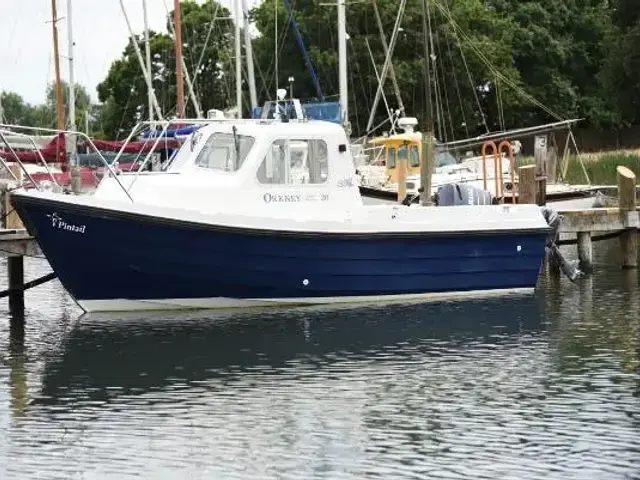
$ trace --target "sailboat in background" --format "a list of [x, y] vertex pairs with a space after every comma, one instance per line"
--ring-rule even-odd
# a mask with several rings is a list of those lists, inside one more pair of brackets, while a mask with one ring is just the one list
[[[488, 128], [485, 135], [459, 140], [439, 142], [434, 137], [435, 153], [430, 196], [435, 195], [441, 187], [448, 185], [463, 185], [487, 191], [499, 201], [504, 201], [508, 194], [513, 202], [518, 183], [515, 158], [516, 150], [509, 141], [541, 135], [545, 136], [559, 130], [568, 130], [569, 134], [563, 157], [567, 162], [568, 142], [572, 138], [577, 151], [571, 128], [580, 120], [574, 119], [564, 120], [554, 114], [560, 121], [526, 128], [490, 132]], [[367, 141], [366, 134], [363, 140], [363, 149], [369, 156], [360, 156], [359, 179], [363, 197], [396, 202], [399, 196], [409, 195], [415, 202], [419, 197], [420, 171], [423, 160], [422, 133], [414, 131], [418, 121], [412, 117], [392, 118], [391, 135], [385, 134]], [[406, 115], [393, 73], [393, 64], [391, 60], [406, 1], [401, 1], [388, 47], [375, 0], [371, 0], [374, 8], [382, 44], [385, 51], [385, 61], [366, 131], [370, 131], [378, 101], [383, 94], [382, 87], [389, 73], [394, 84], [394, 89], [400, 108], [397, 112], [402, 116]], [[554, 177], [547, 188], [547, 200], [569, 200], [582, 199], [585, 207], [600, 201], [597, 187], [556, 184]], [[436, 113], [441, 122], [444, 116], [437, 75], [436, 56], [427, 54], [428, 49], [433, 50], [433, 34], [431, 30], [431, 22], [429, 18], [423, 23], [424, 32], [425, 58], [431, 58], [426, 64], [427, 90], [431, 90], [430, 84], [435, 83]], [[434, 3], [455, 30], [461, 30], [443, 5]], [[407, 164], [403, 189], [399, 188], [399, 162]], [[423, 16], [430, 17], [429, 0], [424, 0]], [[497, 71], [486, 58], [480, 57], [491, 69]], [[399, 134], [393, 131], [398, 127], [405, 132]], [[464, 52], [459, 44], [460, 51], [464, 58]], [[429, 69], [429, 63], [433, 63], [433, 68]], [[475, 157], [472, 149], [476, 149]], [[434, 74], [432, 79], [430, 69]]]

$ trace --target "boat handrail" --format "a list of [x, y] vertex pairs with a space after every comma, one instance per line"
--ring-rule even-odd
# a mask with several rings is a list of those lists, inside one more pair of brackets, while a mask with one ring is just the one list
[[[61, 133], [76, 136], [85, 140], [96, 152], [109, 172], [116, 180], [119, 185], [132, 203], [133, 200], [129, 193], [122, 183], [117, 179], [115, 170], [111, 166], [97, 148], [89, 136], [82, 132], [70, 130], [62, 130], [40, 127], [36, 127], [21, 125], [0, 123], [0, 130], [10, 129], [13, 134], [18, 133], [13, 130], [18, 129], [37, 132], [47, 132], [60, 134]], [[23, 170], [30, 180], [38, 190], [40, 190], [39, 186], [28, 172], [13, 149], [11, 149], [22, 170]], [[9, 170], [4, 160], [2, 160], [3, 166]], [[16, 181], [19, 179], [11, 172], [11, 174]], [[41, 158], [43, 156], [39, 153], [38, 153]]]
[[[57, 187], [60, 187], [52, 173], [46, 161], [40, 151], [33, 138], [29, 135], [0, 128], [0, 138], [17, 162], [22, 170], [36, 189], [39, 189], [39, 185], [35, 181], [28, 172], [22, 163], [14, 149], [10, 144], [5, 136], [10, 134], [14, 136], [24, 137], [28, 139], [45, 167], [50, 177]], [[9, 167], [5, 161], [4, 157], [0, 154], [0, 159], [5, 169], [14, 179], [18, 183], [20, 183], [14, 172]]]
[[[134, 126], [114, 159], [114, 164], [120, 157], [124, 150], [136, 133], [142, 131], [144, 127], [152, 127], [163, 126], [158, 135], [158, 129], [154, 137], [145, 140], [149, 141], [153, 140], [153, 145], [138, 168], [127, 190], [127, 194], [137, 180], [139, 172], [143, 171], [152, 154], [156, 149], [161, 140], [167, 141], [166, 133], [170, 125], [175, 124], [187, 124], [206, 125], [214, 123], [220, 123], [237, 121], [240, 119], [190, 119], [173, 117], [175, 118], [152, 121], [141, 121]], [[129, 170], [131, 173], [132, 167]]]
[[[132, 129], [129, 135], [116, 156], [114, 162], [116, 162], [127, 145], [137, 132], [141, 131], [143, 127], [150, 126], [162, 126], [162, 130], [153, 137], [154, 143], [152, 148], [151, 148], [136, 172], [142, 172], [144, 168], [161, 140], [166, 139], [164, 135], [170, 125], [180, 125], [191, 124], [200, 125], [223, 124], [238, 124], [261, 125], [279, 124], [283, 121], [279, 119], [263, 118], [256, 119], [240, 118], [213, 118], [209, 119], [195, 118], [179, 118], [175, 117], [170, 119], [157, 120], [152, 122], [148, 120], [137, 123]], [[289, 120], [290, 123], [296, 122], [305, 123], [309, 120], [305, 118], [298, 118]], [[137, 173], [128, 187], [128, 193], [138, 178]]]

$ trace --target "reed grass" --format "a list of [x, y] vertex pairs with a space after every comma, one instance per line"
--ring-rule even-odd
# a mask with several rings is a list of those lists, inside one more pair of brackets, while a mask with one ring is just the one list
[[[585, 169], [592, 185], [617, 185], [617, 166], [625, 166], [634, 172], [639, 182], [640, 180], [640, 155], [635, 153], [617, 152], [610, 152], [597, 155], [572, 155], [567, 158], [568, 164], [564, 181], [573, 185], [582, 185], [588, 183], [587, 179], [584, 174]], [[520, 158], [519, 165], [526, 165], [534, 163], [534, 158], [527, 156]], [[562, 180], [561, 173], [562, 168], [559, 164], [558, 171], [558, 179]]]

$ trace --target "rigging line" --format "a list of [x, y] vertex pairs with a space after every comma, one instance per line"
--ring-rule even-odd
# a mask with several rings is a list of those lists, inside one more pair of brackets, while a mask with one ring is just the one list
[[[282, 32], [278, 41], [277, 36], [277, 21], [278, 19], [276, 15], [276, 40], [276, 45], [275, 54], [270, 63], [267, 69], [266, 77], [268, 81], [272, 73], [274, 74], [274, 84], [278, 85], [278, 80], [277, 75], [279, 74], [278, 67], [278, 62], [277, 60], [282, 52], [284, 45], [284, 41], [289, 31], [290, 27], [290, 23], [286, 22]], [[274, 3], [277, 7], [277, 0], [274, 0]], [[295, 8], [295, 5], [292, 5], [292, 8]], [[267, 99], [269, 96], [267, 90]]]
[[[389, 42], [387, 54], [385, 56], [385, 61], [381, 75], [381, 79], [378, 83], [373, 103], [365, 131], [370, 129], [374, 119], [374, 116], [378, 106], [379, 98], [383, 91], [384, 82], [385, 82], [391, 60], [395, 47], [401, 22], [404, 16], [407, 0], [401, 0], [397, 13], [390, 41]], [[428, 58], [424, 60], [428, 62]]]
[[221, 4], [213, 0], [211, 1], [212, 7], [215, 3], [215, 9], [213, 13], [213, 17], [210, 23], [202, 50], [194, 71], [194, 75], [192, 83], [195, 85], [197, 79], [200, 72], [200, 67], [204, 58], [209, 40], [212, 32], [214, 28], [216, 21], [218, 9], [219, 9]]
[[116, 140], [117, 140], [121, 137], [119, 137], [126, 115], [127, 117], [127, 112], [129, 105], [133, 92], [133, 86], [129, 91], [129, 95], [121, 116], [120, 123], [118, 129], [115, 133], [116, 133]]
[[447, 47], [449, 59], [454, 80], [454, 85], [459, 103], [462, 118], [467, 139], [470, 136], [467, 123], [465, 111], [462, 99], [461, 93], [453, 59], [450, 43], [447, 35], [445, 35], [445, 39]]
[[434, 86], [435, 107], [436, 113], [436, 120], [438, 139], [442, 141], [447, 142], [446, 138], [446, 134], [443, 135], [443, 131], [441, 111], [442, 107], [441, 104], [440, 89], [438, 76], [437, 65], [435, 60], [432, 56], [432, 66], [431, 70], [434, 74], [433, 80]]
[[[359, 131], [360, 127], [359, 121], [358, 108], [354, 108], [350, 111], [354, 112], [355, 116], [355, 125], [357, 130]], [[353, 70], [350, 70], [350, 73], [349, 78], [351, 82], [351, 91], [355, 93], [356, 89]], [[352, 51], [354, 48], [352, 44], [351, 49]], [[354, 98], [355, 100], [355, 96], [354, 94]]]
[[444, 76], [440, 79], [439, 74], [439, 70], [438, 66], [442, 63], [438, 61], [440, 57], [434, 48], [433, 35], [433, 31], [431, 34], [431, 49], [433, 56], [433, 67], [436, 98], [436, 106], [439, 119], [439, 137], [444, 140], [445, 143], [448, 142], [447, 135], [447, 129], [441, 92], [443, 88], [442, 84]]
[[[455, 140], [455, 136], [453, 122], [453, 116], [451, 110], [447, 86], [447, 82], [445, 76], [446, 73], [445, 68], [445, 61], [440, 61], [439, 63], [442, 76], [441, 76], [445, 100], [444, 99], [446, 106], [448, 115], [447, 115], [449, 122], [449, 126], [452, 140]], [[442, 49], [440, 39], [440, 35], [436, 35], [437, 57], [439, 59], [444, 58], [442, 55]], [[444, 108], [443, 110], [443, 118], [444, 116]], [[445, 133], [446, 131], [446, 125], [445, 127]]]
[[[380, 82], [381, 80], [376, 67], [374, 58], [369, 44], [368, 39], [365, 38], [365, 40], [368, 51], [370, 58], [375, 74], [377, 81]], [[394, 126], [393, 116], [389, 107], [384, 91], [382, 91], [382, 96], [385, 107], [386, 108], [388, 117], [392, 125], [393, 130]]]
[[[360, 86], [362, 91], [362, 98], [364, 99], [368, 98], [368, 96], [365, 85], [363, 79], [362, 70], [358, 60], [358, 56], [354, 54], [353, 57], [356, 72], [355, 72], [360, 82]], [[351, 48], [355, 51], [355, 43], [353, 43]], [[354, 101], [355, 99], [355, 88], [354, 91]], [[359, 124], [358, 127], [359, 130]]]
[[[482, 124], [485, 128], [487, 134], [490, 130], [487, 124], [485, 115], [479, 100], [475, 83], [473, 80], [470, 69], [468, 65], [462, 44], [459, 39], [454, 25], [453, 27], [452, 33], [461, 54], [462, 59], [472, 92], [480, 115], [482, 120]], [[464, 108], [462, 105], [462, 99], [459, 87], [458, 88], [458, 93], [460, 100], [467, 137], [469, 137], [469, 131], [465, 116], [464, 118]], [[445, 0], [447, 12], [442, 11], [445, 7], [441, 8], [441, 12], [450, 23], [452, 23], [452, 16], [447, 14], [449, 10], [448, 0]], [[434, 0], [436, 7], [440, 8], [438, 1]], [[453, 59], [451, 57], [452, 67], [453, 65]], [[452, 56], [451, 49], [449, 54]]]
[[433, 74], [434, 85], [435, 89], [435, 99], [436, 117], [438, 137], [442, 140], [443, 136], [442, 132], [441, 109], [439, 94], [439, 90], [436, 60], [437, 57], [435, 53], [433, 39], [433, 32], [431, 22], [431, 12], [427, 1], [425, 5], [427, 20], [427, 28], [428, 38], [424, 40], [429, 42], [429, 53], [430, 57], [427, 62], [431, 61], [432, 66], [430, 70]]
[[503, 106], [502, 95], [502, 90], [500, 87], [500, 81], [497, 76], [495, 82], [496, 93], [496, 97], [498, 113], [499, 122], [501, 130], [504, 131], [506, 130], [505, 125]]
[[452, 25], [458, 30], [460, 35], [465, 38], [470, 47], [473, 49], [480, 59], [484, 62], [488, 69], [498, 76], [503, 82], [512, 87], [515, 91], [553, 117], [558, 120], [563, 120], [562, 117], [547, 107], [525, 91], [494, 67], [486, 57], [476, 46], [472, 41], [455, 21], [450, 14], [446, 13], [437, 0], [434, 0], [434, 4], [442, 11], [444, 15], [448, 17]]

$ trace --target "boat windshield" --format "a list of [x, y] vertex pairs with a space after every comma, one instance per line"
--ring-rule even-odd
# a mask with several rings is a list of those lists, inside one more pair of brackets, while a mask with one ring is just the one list
[[214, 132], [207, 140], [196, 158], [195, 163], [197, 166], [208, 169], [230, 172], [235, 172], [240, 168], [246, 159], [249, 152], [254, 144], [255, 138], [251, 136], [232, 133]]
[[451, 165], [455, 165], [457, 162], [454, 156], [448, 151], [440, 150], [436, 148], [436, 168], [439, 167]]

